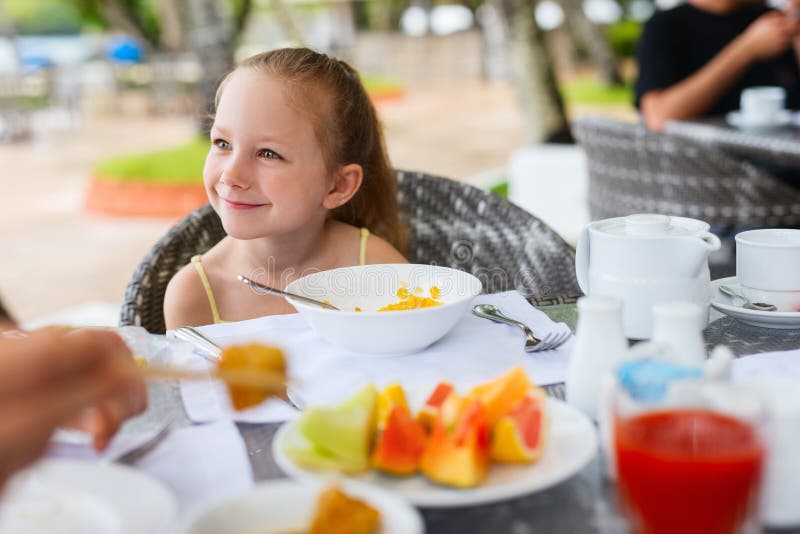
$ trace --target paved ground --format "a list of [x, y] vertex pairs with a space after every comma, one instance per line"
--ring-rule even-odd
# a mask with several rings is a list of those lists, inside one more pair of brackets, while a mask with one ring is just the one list
[[[80, 126], [48, 134], [29, 144], [0, 145], [0, 187], [3, 191], [0, 221], [0, 247], [6, 259], [0, 265], [0, 292], [20, 319], [28, 320], [88, 301], [119, 303], [131, 272], [155, 240], [167, 230], [173, 221], [145, 219], [123, 219], [86, 215], [82, 210], [83, 196], [92, 165], [105, 155], [149, 150], [182, 142], [192, 134], [192, 123], [184, 117], [149, 117], [138, 113], [86, 119]], [[488, 85], [478, 81], [412, 87], [404, 100], [381, 105], [391, 157], [395, 165], [460, 178], [503, 165], [509, 152], [524, 142], [512, 90], [505, 84]]]

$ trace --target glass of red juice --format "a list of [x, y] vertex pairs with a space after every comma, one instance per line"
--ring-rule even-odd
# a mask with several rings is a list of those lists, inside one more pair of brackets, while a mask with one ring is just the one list
[[[635, 533], [645, 534], [735, 534], [759, 532], [757, 510], [761, 477], [765, 459], [765, 447], [761, 430], [763, 426], [763, 413], [760, 409], [728, 410], [718, 391], [712, 395], [714, 402], [705, 402], [702, 396], [694, 396], [691, 402], [638, 406], [622, 410], [616, 405], [614, 425], [614, 444], [620, 494]], [[730, 396], [730, 404], [741, 406], [741, 398]]]

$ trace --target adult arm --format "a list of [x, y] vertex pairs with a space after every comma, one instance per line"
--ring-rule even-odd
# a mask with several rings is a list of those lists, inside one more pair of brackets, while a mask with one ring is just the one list
[[111, 403], [119, 416], [124, 418], [144, 409], [147, 396], [142, 397], [143, 383], [127, 348], [117, 335], [109, 331], [90, 330], [68, 333], [52, 330], [33, 332], [26, 338], [0, 338], [0, 486], [15, 471], [27, 465], [42, 454], [55, 427], [62, 425], [86, 408]]
[[667, 121], [684, 119], [698, 116], [707, 112], [754, 61], [773, 59], [788, 49], [800, 26], [797, 21], [778, 12], [769, 12], [761, 16], [750, 25], [747, 30], [729, 44], [706, 65], [681, 81], [663, 89], [650, 90], [642, 95], [640, 105], [642, 115], [647, 126], [656, 131], [661, 131]]

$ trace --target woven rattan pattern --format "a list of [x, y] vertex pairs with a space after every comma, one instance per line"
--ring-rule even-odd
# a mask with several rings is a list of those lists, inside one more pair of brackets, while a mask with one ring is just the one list
[[[448, 266], [472, 273], [482, 280], [486, 293], [517, 289], [536, 305], [574, 302], [580, 294], [574, 274], [574, 251], [560, 236], [538, 219], [505, 199], [460, 182], [415, 172], [397, 171], [399, 201], [401, 212], [409, 227], [410, 238], [406, 256], [410, 262]], [[225, 236], [220, 220], [207, 204], [178, 223], [156, 243], [135, 271], [127, 288], [121, 312], [120, 325], [141, 325], [152, 333], [164, 333], [163, 300], [166, 287], [172, 276], [196, 254], [204, 253]]]
[[589, 199], [590, 215], [593, 220], [644, 212], [681, 216], [701, 219], [711, 224], [738, 227], [761, 226], [795, 226], [800, 224], [800, 192], [781, 182], [747, 162], [738, 160], [714, 147], [664, 134], [655, 133], [640, 124], [630, 124], [607, 119], [586, 117], [573, 122], [573, 132], [586, 152], [589, 172]]

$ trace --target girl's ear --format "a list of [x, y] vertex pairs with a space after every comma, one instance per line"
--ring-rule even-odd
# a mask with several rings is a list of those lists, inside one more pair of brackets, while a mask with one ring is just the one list
[[363, 179], [363, 168], [358, 164], [349, 164], [342, 167], [335, 175], [331, 186], [327, 194], [323, 199], [323, 205], [327, 210], [332, 210], [347, 203], [356, 193], [360, 187]]

